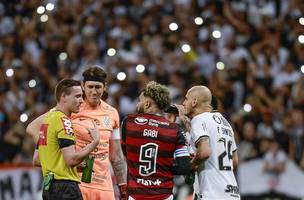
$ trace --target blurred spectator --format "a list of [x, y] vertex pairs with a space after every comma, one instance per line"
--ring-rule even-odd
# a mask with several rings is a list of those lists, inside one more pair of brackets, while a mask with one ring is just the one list
[[259, 148], [259, 144], [256, 136], [256, 132], [255, 125], [251, 122], [246, 122], [243, 127], [242, 136], [243, 134], [243, 140], [239, 143], [238, 150], [239, 162], [243, 162], [257, 157], [258, 155]]
[[266, 153], [264, 157], [264, 170], [269, 176], [270, 174], [269, 182], [271, 189], [275, 189], [278, 186], [279, 182], [280, 176], [285, 170], [287, 159], [287, 157], [285, 153], [280, 147], [280, 146], [276, 140], [272, 140], [270, 144], [269, 150]]

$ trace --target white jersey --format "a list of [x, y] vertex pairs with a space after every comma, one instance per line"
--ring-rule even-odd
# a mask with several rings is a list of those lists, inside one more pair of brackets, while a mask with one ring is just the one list
[[196, 154], [196, 145], [202, 137], [209, 137], [211, 150], [211, 156], [203, 163], [196, 179], [196, 182], [194, 186], [194, 191], [200, 197], [197, 199], [208, 200], [236, 200], [240, 199], [238, 187], [233, 171], [233, 166], [232, 153], [237, 149], [232, 128], [226, 119], [218, 112], [208, 113], [210, 112], [205, 112], [194, 117], [191, 121], [191, 140], [190, 142]]

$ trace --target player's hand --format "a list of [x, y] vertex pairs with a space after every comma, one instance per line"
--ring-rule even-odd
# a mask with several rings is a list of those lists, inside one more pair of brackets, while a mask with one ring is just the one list
[[185, 109], [183, 105], [175, 104], [174, 105], [178, 110], [179, 117], [184, 117], [185, 115]]
[[127, 184], [125, 183], [121, 183], [123, 184], [118, 184], [118, 185], [120, 192], [120, 199], [123, 200], [127, 200]]
[[83, 172], [83, 170], [86, 166], [86, 162], [84, 161], [83, 161], [78, 165], [77, 166], [77, 172]]
[[171, 122], [175, 122], [176, 120], [176, 115], [171, 113], [167, 113], [166, 116], [167, 119]]
[[93, 128], [88, 128], [89, 134], [90, 132], [91, 137], [93, 140], [93, 142], [99, 143], [100, 137], [99, 131], [97, 126], [96, 122], [92, 121], [93, 125]]
[[178, 112], [180, 120], [182, 121], [185, 126], [187, 131], [190, 132], [191, 128], [190, 119], [186, 116], [185, 112], [186, 113], [184, 106], [182, 105], [175, 104], [176, 108], [177, 108], [179, 113]]

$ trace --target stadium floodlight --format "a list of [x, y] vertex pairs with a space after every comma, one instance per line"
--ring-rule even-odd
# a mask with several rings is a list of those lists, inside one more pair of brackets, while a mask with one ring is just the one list
[[113, 56], [116, 54], [116, 50], [113, 48], [109, 48], [107, 51], [107, 55], [112, 57]]
[[304, 26], [304, 17], [300, 17], [299, 19], [299, 23]]
[[36, 11], [38, 14], [43, 14], [45, 11], [45, 7], [43, 6], [39, 6]]
[[55, 6], [54, 5], [53, 3], [48, 3], [46, 6], [46, 10], [51, 11], [53, 10]]
[[36, 84], [36, 80], [33, 79], [29, 81], [28, 85], [30, 88], [34, 88], [35, 87], [37, 83]]
[[47, 22], [48, 20], [48, 15], [44, 14], [40, 17], [40, 21], [43, 22]]
[[183, 44], [181, 48], [184, 53], [187, 53], [191, 51], [191, 49], [190, 45], [186, 44]]
[[141, 73], [145, 71], [145, 66], [141, 64], [138, 64], [136, 67], [136, 71], [139, 73]]
[[126, 79], [126, 73], [124, 72], [119, 72], [117, 75], [117, 79], [120, 81], [122, 81]]
[[216, 68], [219, 70], [224, 70], [225, 66], [226, 65], [222, 62], [220, 61], [216, 63]]
[[195, 24], [198, 25], [202, 25], [203, 23], [203, 19], [200, 17], [196, 17], [194, 20]]
[[28, 119], [28, 115], [26, 113], [22, 113], [20, 116], [20, 121], [22, 122], [26, 122]]
[[301, 71], [304, 75], [304, 65], [302, 65], [301, 67]]
[[178, 28], [178, 24], [174, 22], [173, 22], [169, 24], [169, 29], [172, 31], [176, 31]]
[[298, 41], [302, 44], [304, 44], [304, 35], [299, 35], [298, 37]]
[[66, 52], [61, 52], [59, 55], [59, 59], [62, 61], [66, 60], [68, 56]]
[[8, 77], [12, 77], [14, 74], [14, 70], [11, 68], [10, 68], [6, 70], [6, 76]]
[[212, 32], [212, 36], [217, 39], [221, 37], [221, 32], [219, 30], [215, 30]]
[[245, 112], [250, 112], [252, 110], [252, 106], [251, 105], [247, 103], [247, 104], [244, 105], [243, 108]]

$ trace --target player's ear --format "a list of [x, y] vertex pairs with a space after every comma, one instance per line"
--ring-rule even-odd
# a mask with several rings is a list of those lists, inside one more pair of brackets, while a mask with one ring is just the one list
[[104, 91], [106, 91], [108, 86], [107, 82], [106, 82], [102, 85], [104, 85]]
[[151, 101], [148, 99], [147, 99], [144, 104], [145, 109], [148, 109], [151, 105]]
[[60, 95], [59, 101], [67, 102], [66, 101], [66, 96], [67, 96], [65, 92], [62, 92], [61, 97]]
[[198, 101], [197, 97], [196, 99], [195, 97], [192, 101], [192, 107], [195, 107], [197, 105]]

